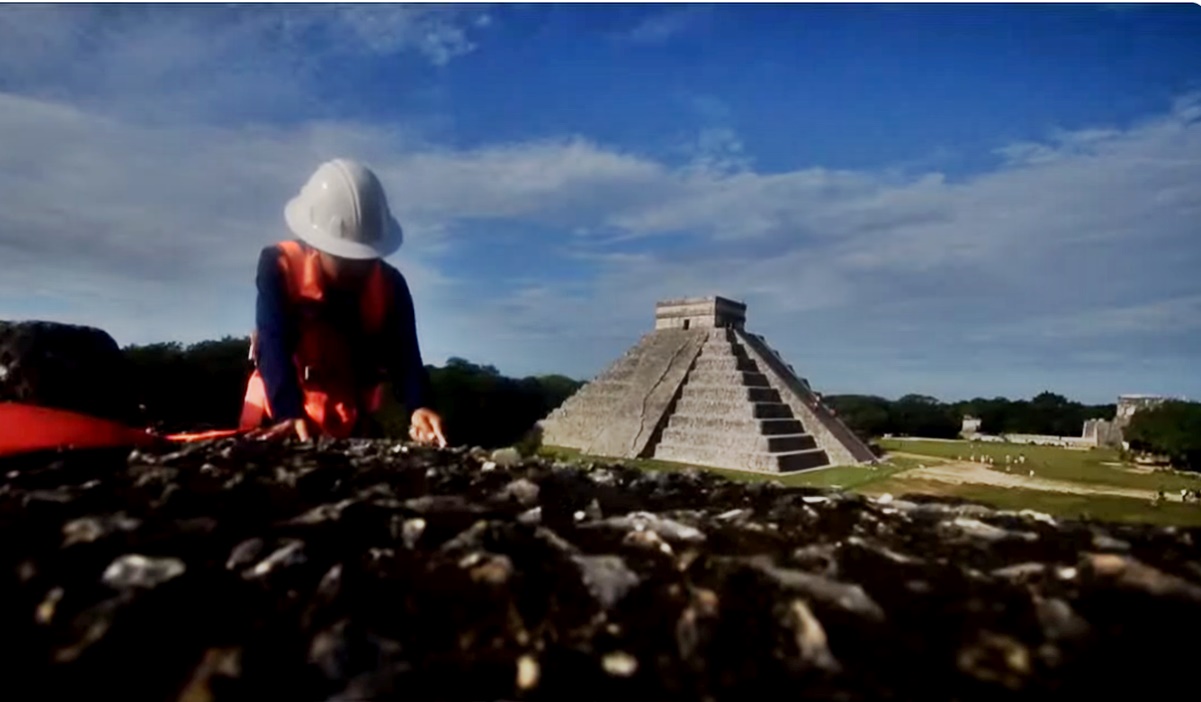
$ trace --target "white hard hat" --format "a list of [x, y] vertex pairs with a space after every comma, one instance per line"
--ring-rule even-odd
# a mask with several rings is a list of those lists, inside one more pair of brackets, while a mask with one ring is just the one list
[[403, 242], [403, 230], [390, 212], [383, 188], [375, 174], [365, 166], [347, 159], [334, 159], [320, 165], [296, 197], [287, 203], [284, 213], [287, 224], [295, 235], [315, 248], [335, 256], [353, 259], [383, 258], [396, 251]]

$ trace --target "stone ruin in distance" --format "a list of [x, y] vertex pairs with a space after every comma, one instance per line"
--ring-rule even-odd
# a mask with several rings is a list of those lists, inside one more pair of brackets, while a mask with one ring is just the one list
[[659, 301], [655, 309], [655, 328], [539, 423], [545, 445], [577, 449], [586, 454], [616, 458], [649, 458], [719, 468], [770, 473], [785, 473], [838, 465], [875, 462], [873, 451], [822, 403], [810, 387], [761, 336], [745, 331], [746, 305], [720, 296]]

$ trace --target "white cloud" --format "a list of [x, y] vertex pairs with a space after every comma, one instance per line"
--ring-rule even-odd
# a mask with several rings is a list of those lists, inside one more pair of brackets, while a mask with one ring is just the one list
[[[1195, 235], [1201, 207], [1201, 126], [1194, 116], [1196, 101], [1184, 100], [1166, 114], [1124, 130], [1102, 129], [1052, 135], [1044, 146], [1051, 158], [1010, 164], [956, 183], [934, 172], [910, 178], [869, 172], [832, 172], [816, 168], [775, 174], [691, 167], [673, 170], [644, 164], [635, 169], [639, 197], [610, 198], [603, 230], [651, 239], [604, 239], [590, 249], [571, 251], [595, 265], [596, 281], [583, 292], [548, 298], [524, 313], [543, 327], [563, 329], [553, 362], [539, 357], [544, 339], [495, 350], [490, 360], [505, 368], [508, 357], [523, 373], [554, 362], [558, 370], [598, 369], [648, 328], [653, 300], [685, 294], [728, 294], [751, 302], [751, 326], [764, 331], [800, 367], [813, 360], [815, 374], [846, 378], [855, 366], [894, 367], [896, 358], [911, 357], [906, 377], [949, 377], [940, 391], [970, 393], [971, 383], [1014, 382], [1020, 376], [996, 372], [974, 379], [954, 370], [1002, 364], [1021, 368], [1025, 384], [1094, 383], [1096, 377], [1072, 371], [1070, 356], [1079, 344], [1127, 344], [1125, 352], [1160, 359], [1160, 370], [1181, 364], [1180, 348], [1198, 348], [1195, 273], [1201, 254]], [[506, 306], [501, 316], [486, 301], [472, 318], [487, 338], [503, 334], [518, 312]], [[1127, 384], [1153, 370], [1128, 368]], [[541, 210], [523, 216], [538, 220]]]
[[1129, 335], [1159, 338], [1201, 331], [1201, 295], [1189, 295], [1181, 297], [1157, 300], [1150, 302], [1087, 310], [1075, 313], [1036, 317], [978, 333], [975, 338], [982, 341], [994, 340], [1007, 335], [1018, 335], [1027, 339], [1036, 337], [1059, 340], [1081, 340]]
[[[463, 6], [449, 5], [403, 5], [374, 4], [329, 6], [331, 20], [344, 22], [353, 32], [354, 36], [362, 40], [368, 49], [377, 53], [388, 54], [414, 47], [436, 65], [444, 65], [454, 58], [471, 53], [478, 46], [467, 37], [467, 26], [485, 27], [490, 24], [489, 16], [481, 12], [472, 12]], [[315, 16], [312, 21], [321, 21]]]
[[[343, 32], [352, 51], [415, 52], [436, 63], [470, 51], [482, 15], [473, 10], [325, 6], [306, 14], [255, 8], [228, 15], [129, 8], [0, 8], [0, 75], [15, 76], [0, 100], [0, 258], [0, 317], [37, 315], [104, 325], [123, 343], [175, 338], [188, 341], [247, 330], [252, 321], [253, 269], [258, 248], [284, 236], [281, 208], [320, 160], [341, 155], [362, 158], [378, 169], [408, 236], [398, 259], [414, 290], [427, 360], [459, 354], [515, 372], [594, 373], [649, 328], [656, 298], [723, 293], [750, 303], [750, 323], [820, 385], [827, 376], [849, 391], [858, 378], [884, 383], [890, 367], [906, 366], [906, 378], [934, 377], [1003, 362], [1032, 373], [1082, 340], [1099, 344], [1133, 336], [1196, 334], [1198, 246], [1201, 196], [1201, 101], [1194, 96], [1155, 118], [1122, 130], [1102, 125], [1002, 149], [1003, 162], [991, 171], [953, 182], [937, 172], [834, 171], [809, 163], [784, 172], [759, 172], [733, 130], [714, 127], [699, 134], [682, 167], [571, 135], [461, 150], [426, 141], [417, 134], [349, 119], [314, 90], [324, 63], [299, 51], [312, 32]], [[489, 262], [474, 251], [504, 227], [529, 263]], [[222, 109], [249, 104], [295, 109], [290, 119], [228, 119]], [[261, 65], [239, 48], [262, 39]], [[1153, 358], [1184, 365], [1177, 346]]]
[[[0, 155], [0, 249], [23, 264], [3, 284], [12, 295], [57, 272], [73, 281], [79, 303], [95, 304], [138, 285], [140, 301], [210, 291], [214, 281], [249, 281], [254, 249], [284, 234], [278, 211], [316, 161], [338, 154], [360, 155], [379, 169], [409, 234], [404, 256], [420, 255], [427, 266], [457, 251], [455, 243], [474, 231], [473, 222], [522, 222], [584, 232], [557, 242], [525, 242], [531, 246], [554, 246], [597, 272], [589, 292], [557, 302], [565, 307], [554, 323], [569, 333], [584, 332], [585, 309], [608, 322], [597, 327], [628, 334], [642, 326], [635, 316], [658, 296], [707, 291], [751, 298], [765, 323], [803, 312], [873, 306], [907, 312], [1007, 292], [1016, 309], [1057, 290], [1052, 254], [1089, 261], [1091, 246], [1097, 254], [1128, 250], [1151, 266], [1179, 256], [1155, 256], [1153, 247], [1188, 246], [1201, 198], [1188, 184], [1201, 179], [1201, 141], [1187, 101], [1166, 117], [1102, 138], [1060, 137], [1063, 153], [1049, 161], [1008, 166], [965, 182], [951, 183], [936, 174], [905, 180], [875, 174], [811, 169], [771, 174], [706, 165], [705, 158], [679, 169], [577, 138], [452, 151], [360, 124], [321, 123], [287, 127], [222, 128], [187, 124], [150, 130], [45, 101], [3, 95], [0, 128], [14, 137]], [[966, 277], [967, 288], [922, 290], [921, 279]], [[1106, 309], [1122, 297], [1100, 294], [1064, 314]], [[449, 289], [452, 279], [428, 267], [425, 280]], [[158, 330], [175, 334], [185, 323], [176, 319]], [[236, 310], [241, 290], [217, 307]], [[1105, 291], [1095, 283], [1074, 278], [1069, 284]], [[539, 317], [556, 320], [551, 302]], [[1010, 282], [987, 274], [1008, 271]], [[1122, 334], [1122, 326], [1099, 327]], [[1124, 167], [1135, 158], [1143, 167]]]
[[669, 182], [670, 177], [661, 165], [639, 157], [607, 150], [580, 138], [486, 147], [470, 151], [431, 150], [412, 154], [387, 172], [416, 211], [464, 219], [525, 217], [563, 223], [566, 217], [587, 223], [591, 214], [618, 202], [626, 203], [644, 200], [640, 194], [646, 188], [655, 188]]
[[138, 118], [142, 122], [172, 122], [177, 119], [217, 121], [304, 113], [307, 118], [333, 115], [348, 106], [331, 95], [334, 87], [345, 83], [345, 76], [330, 72], [329, 61], [374, 55], [417, 57], [438, 66], [478, 49], [471, 36], [484, 30], [483, 11], [471, 5], [379, 5], [332, 4], [295, 6], [7, 5], [0, 7], [0, 75], [5, 76], [4, 89]]
[[660, 44], [682, 35], [693, 28], [706, 17], [711, 10], [703, 6], [692, 6], [681, 9], [677, 7], [652, 13], [643, 18], [632, 27], [624, 32], [620, 37], [626, 42], [636, 44]]

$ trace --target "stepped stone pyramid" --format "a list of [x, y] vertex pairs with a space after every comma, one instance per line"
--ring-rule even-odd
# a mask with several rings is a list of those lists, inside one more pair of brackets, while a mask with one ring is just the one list
[[665, 300], [656, 304], [655, 329], [539, 423], [545, 445], [578, 449], [588, 454], [618, 458], [652, 458], [713, 467], [759, 472], [780, 473], [876, 461], [875, 455], [812, 391], [809, 386], [760, 336], [744, 331], [746, 305], [720, 297]]

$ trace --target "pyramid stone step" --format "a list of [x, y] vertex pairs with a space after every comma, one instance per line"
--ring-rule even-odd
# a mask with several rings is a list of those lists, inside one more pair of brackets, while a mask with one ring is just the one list
[[731, 371], [709, 371], [695, 370], [686, 377], [685, 384], [712, 385], [728, 385], [754, 387], [769, 387], [770, 383], [765, 375], [759, 372]]
[[621, 367], [607, 370], [595, 378], [592, 382], [621, 382], [628, 381], [635, 371], [635, 366], [632, 364], [626, 364]]
[[703, 345], [701, 352], [703, 355], [716, 356], [740, 355], [741, 348], [728, 341], [721, 341], [719, 342], [710, 342]]
[[754, 410], [755, 404], [741, 398], [732, 400], [711, 400], [689, 396], [686, 386], [675, 406], [675, 413], [679, 414], [697, 416], [719, 416], [735, 418], [755, 418]]
[[579, 395], [579, 400], [576, 404], [579, 406], [609, 406], [621, 400], [627, 393], [625, 389], [597, 389], [595, 391]]
[[694, 415], [678, 412], [672, 415], [667, 426], [687, 431], [694, 430], [716, 432], [734, 432], [767, 436], [791, 435], [805, 433], [801, 422], [793, 418], [781, 419], [758, 419], [751, 417], [707, 414], [701, 415]]
[[823, 449], [815, 449], [773, 454], [759, 454], [752, 457], [750, 463], [752, 469], [773, 472], [792, 472], [828, 466], [831, 462]]
[[756, 365], [750, 358], [732, 356], [702, 356], [698, 358], [694, 368], [695, 372], [706, 371], [734, 371], [759, 372]]
[[571, 398], [560, 406], [563, 411], [576, 412], [608, 411], [620, 401], [621, 395], [615, 394], [605, 395], [597, 394], [593, 395], [581, 395]]
[[812, 449], [816, 447], [816, 440], [812, 435], [802, 433], [774, 436], [769, 436], [743, 431], [718, 431], [699, 429], [686, 429], [670, 426], [664, 428], [661, 443], [685, 446], [707, 447], [735, 451], [769, 452], [786, 452]]
[[607, 407], [583, 406], [580, 407], [568, 408], [568, 410], [559, 416], [561, 417], [565, 416], [576, 417], [590, 421], [603, 421], [612, 415], [612, 409]]
[[693, 383], [685, 383], [682, 390], [681, 401], [685, 399], [701, 401], [748, 402], [761, 403], [781, 403], [781, 398], [778, 391], [769, 387], [753, 387], [722, 385], [705, 385]]
[[756, 402], [752, 404], [752, 413], [754, 417], [764, 419], [786, 419], [795, 417], [790, 406], [782, 402]]
[[746, 354], [738, 354], [729, 343], [724, 343], [720, 344], [707, 344], [702, 347], [701, 352], [698, 358], [727, 358], [742, 357]]
[[586, 387], [571, 398], [579, 403], [590, 404], [598, 401], [603, 402], [611, 399], [620, 398], [626, 395], [628, 391], [628, 385], [612, 383], [597, 383]]
[[784, 402], [752, 402], [742, 398], [731, 400], [712, 400], [690, 396], [685, 392], [677, 403], [675, 412], [695, 416], [723, 416], [735, 418], [745, 417], [759, 419], [792, 419], [794, 415], [790, 407]]
[[792, 472], [823, 467], [830, 463], [825, 451], [818, 449], [773, 454], [753, 451], [736, 451], [706, 447], [661, 443], [653, 453], [656, 459], [710, 467], [771, 473]]

